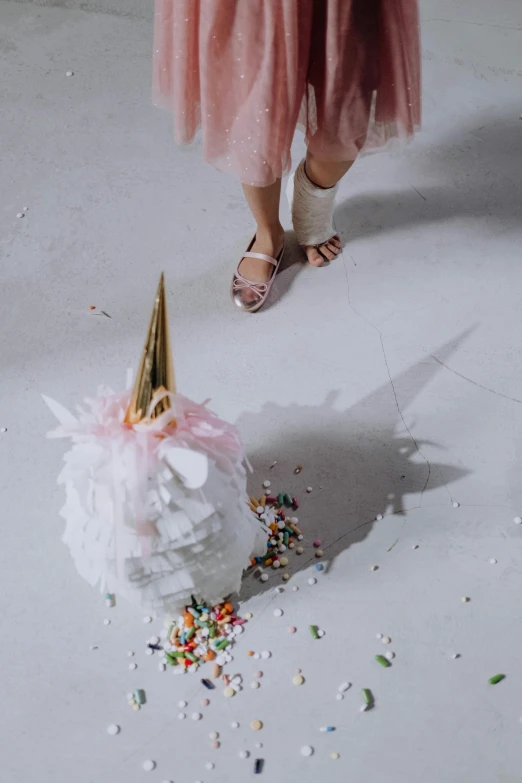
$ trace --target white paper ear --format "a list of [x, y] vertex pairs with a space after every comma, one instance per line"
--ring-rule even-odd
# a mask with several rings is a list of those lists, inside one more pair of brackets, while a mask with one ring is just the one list
[[76, 424], [77, 420], [64, 406], [52, 399], [44, 395], [41, 395], [44, 401], [58, 420], [62, 425], [71, 424]]
[[164, 460], [169, 466], [181, 479], [184, 485], [189, 489], [198, 489], [206, 483], [208, 476], [208, 459], [206, 455], [186, 448], [172, 447], [165, 453]]

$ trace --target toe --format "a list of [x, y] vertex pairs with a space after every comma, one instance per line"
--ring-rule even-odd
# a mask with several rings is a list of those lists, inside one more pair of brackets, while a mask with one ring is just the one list
[[329, 260], [333, 260], [335, 258], [336, 254], [336, 253], [329, 249], [328, 244], [329, 243], [325, 243], [320, 246], [320, 253], [324, 256]]
[[334, 244], [332, 240], [331, 240], [326, 243], [325, 247], [336, 256], [340, 253], [340, 248], [339, 246]]
[[305, 250], [308, 260], [313, 266], [319, 267], [323, 265], [325, 260], [318, 251], [316, 247], [312, 246], [306, 246]]

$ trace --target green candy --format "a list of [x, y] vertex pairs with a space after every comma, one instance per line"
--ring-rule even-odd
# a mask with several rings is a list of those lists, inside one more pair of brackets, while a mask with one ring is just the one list
[[366, 689], [362, 689], [362, 692], [364, 700], [366, 705], [370, 706], [373, 702], [374, 701], [372, 693], [370, 689], [364, 688]]
[[222, 650], [226, 648], [230, 643], [228, 639], [227, 640], [226, 638], [221, 641], [215, 646], [216, 650]]
[[187, 630], [185, 634], [185, 640], [190, 640], [195, 633], [195, 627], [193, 626]]
[[284, 500], [285, 496], [283, 493], [279, 493], [277, 497], [277, 502], [279, 506], [285, 505], [284, 504]]
[[488, 679], [489, 684], [496, 684], [503, 680], [506, 676], [503, 674], [498, 674]]
[[291, 507], [293, 504], [292, 498], [286, 493], [284, 493], [283, 498], [284, 505], [287, 507]]
[[284, 532], [283, 537], [283, 542], [284, 546], [288, 546], [289, 540], [289, 534], [286, 532]]
[[389, 660], [383, 656], [381, 655], [375, 655], [375, 660], [382, 666], [386, 668], [391, 666], [391, 664]]
[[315, 625], [309, 625], [309, 629], [311, 634], [314, 639], [318, 639], [319, 638], [318, 631], [318, 627]]
[[184, 657], [190, 660], [194, 663], [199, 662], [199, 659], [191, 652], [184, 652]]

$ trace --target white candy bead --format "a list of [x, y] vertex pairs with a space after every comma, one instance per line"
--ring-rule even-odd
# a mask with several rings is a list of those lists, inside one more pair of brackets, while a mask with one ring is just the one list
[[107, 733], [112, 736], [116, 735], [120, 732], [120, 728], [118, 725], [114, 724], [110, 724], [107, 728]]
[[144, 761], [142, 766], [145, 771], [152, 771], [156, 768], [156, 763], [152, 760], [148, 760]]
[[300, 751], [302, 756], [308, 757], [312, 756], [314, 752], [314, 749], [310, 746], [302, 746]]
[[180, 700], [178, 703], [178, 707], [182, 709], [186, 707], [188, 703], [188, 702], [184, 700]]
[[461, 505], [456, 501], [455, 500], [452, 504], [453, 508], [457, 508]]
[[235, 721], [234, 720], [231, 724], [231, 728], [235, 729], [239, 728], [240, 725], [239, 722]]
[[180, 712], [177, 717], [178, 717], [179, 720], [185, 720], [186, 718], [186, 714], [182, 712]]
[[389, 659], [387, 660], [393, 660], [391, 659], [395, 658], [395, 653], [391, 651], [387, 651], [385, 654], [385, 658]]
[[381, 514], [377, 514], [376, 516], [376, 520], [379, 521], [381, 521], [383, 519], [383, 515]]
[[249, 754], [250, 755], [249, 751], [243, 750], [238, 753], [240, 759], [245, 759], [249, 758]]
[[337, 693], [336, 696], [336, 700], [340, 701], [344, 699], [344, 697], [342, 693]]
[[283, 610], [279, 608], [275, 608], [273, 612], [274, 617], [281, 617], [283, 614]]
[[339, 686], [338, 691], [341, 693], [345, 692], [351, 687], [351, 683], [347, 682], [344, 682]]
[[308, 584], [311, 585], [315, 585], [317, 583], [317, 579], [313, 577], [312, 577], [308, 579]]
[[271, 482], [269, 480], [265, 480], [263, 483], [263, 487], [265, 488], [269, 488], [271, 486]]
[[137, 664], [135, 663], [130, 663], [128, 666], [129, 670], [133, 671], [133, 670], [137, 669]]
[[497, 560], [494, 558], [490, 558], [489, 561], [489, 563], [493, 565], [497, 563]]
[[268, 579], [269, 578], [267, 574], [265, 573], [263, 573], [260, 577], [260, 581], [262, 582], [266, 582]]
[[269, 651], [262, 651], [261, 654], [261, 658], [265, 659], [269, 659], [271, 656], [271, 652]]
[[152, 617], [150, 616], [147, 616], [143, 617], [143, 622], [146, 624], [148, 624], [152, 622]]
[[515, 516], [513, 521], [514, 521], [515, 524], [522, 524], [522, 517], [518, 516]]
[[106, 627], [107, 626], [111, 624], [111, 620], [107, 618], [106, 617], [103, 621], [103, 623]]
[[205, 766], [207, 770], [213, 770], [215, 767], [214, 763], [210, 762], [208, 762]]
[[202, 714], [200, 713], [192, 713], [191, 718], [192, 716], [192, 720], [197, 721], [198, 721], [202, 718]]
[[72, 77], [74, 74], [75, 73], [71, 70], [67, 70], [69, 71], [66, 71], [66, 76], [68, 77]]

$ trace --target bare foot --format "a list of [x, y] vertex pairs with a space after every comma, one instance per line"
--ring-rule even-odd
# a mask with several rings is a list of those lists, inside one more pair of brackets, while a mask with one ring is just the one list
[[319, 267], [332, 260], [341, 252], [341, 243], [339, 235], [335, 234], [331, 239], [317, 247], [318, 246], [305, 246], [304, 250], [310, 263], [314, 266]]
[[[260, 283], [265, 283], [269, 281], [274, 273], [274, 265], [261, 259], [246, 257], [240, 263], [238, 271], [240, 275], [250, 281]], [[256, 239], [250, 251], [264, 254], [276, 259], [281, 251], [284, 243], [284, 231], [282, 227], [276, 231], [278, 232], [266, 233], [258, 231], [256, 235]], [[245, 291], [244, 298], [246, 302], [253, 302], [256, 298], [256, 294], [252, 291]]]

